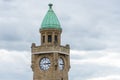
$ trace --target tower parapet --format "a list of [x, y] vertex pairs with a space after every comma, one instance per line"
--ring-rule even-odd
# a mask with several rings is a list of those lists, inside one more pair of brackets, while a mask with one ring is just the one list
[[69, 55], [70, 49], [69, 45], [63, 46], [50, 46], [52, 45], [48, 46], [38, 46], [32, 45], [32, 54], [41, 54], [50, 53], [57, 52], [57, 53]]

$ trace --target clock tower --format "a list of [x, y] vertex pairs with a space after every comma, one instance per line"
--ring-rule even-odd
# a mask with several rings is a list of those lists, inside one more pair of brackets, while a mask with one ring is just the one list
[[32, 55], [31, 64], [32, 64], [31, 67], [33, 71], [33, 80], [68, 80], [68, 74], [70, 67], [70, 48], [68, 44], [64, 46], [61, 45], [61, 37], [62, 29], [61, 27], [58, 19], [52, 8], [53, 5], [51, 4], [49, 4], [49, 9], [43, 20], [43, 22], [42, 22], [40, 30], [39, 29], [41, 36], [41, 44], [42, 45], [38, 46], [37, 47], [35, 43], [32, 43], [31, 50]]

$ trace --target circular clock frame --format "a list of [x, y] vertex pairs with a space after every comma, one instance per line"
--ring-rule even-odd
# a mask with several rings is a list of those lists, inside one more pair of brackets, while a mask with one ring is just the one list
[[49, 58], [47, 57], [42, 57], [44, 58], [40, 59], [39, 64], [40, 69], [43, 70], [48, 70], [50, 67], [51, 63]]
[[58, 60], [59, 70], [63, 70], [64, 68], [64, 63], [65, 65], [63, 58], [61, 56]]

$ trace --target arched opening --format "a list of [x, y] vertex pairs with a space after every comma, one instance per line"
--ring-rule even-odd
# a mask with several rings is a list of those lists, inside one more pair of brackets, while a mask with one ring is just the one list
[[52, 42], [52, 35], [48, 35], [48, 42]]
[[54, 38], [56, 44], [58, 41], [58, 37], [59, 36], [55, 35], [55, 40]]

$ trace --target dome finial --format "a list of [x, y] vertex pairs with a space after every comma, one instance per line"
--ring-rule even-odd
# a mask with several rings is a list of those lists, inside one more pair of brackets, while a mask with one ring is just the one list
[[49, 8], [52, 9], [53, 4], [49, 3], [51, 4], [48, 4]]

